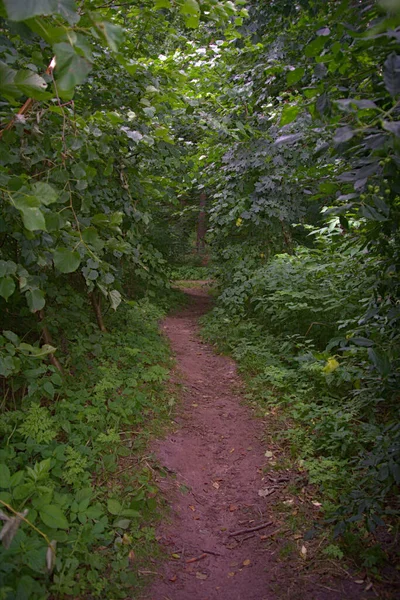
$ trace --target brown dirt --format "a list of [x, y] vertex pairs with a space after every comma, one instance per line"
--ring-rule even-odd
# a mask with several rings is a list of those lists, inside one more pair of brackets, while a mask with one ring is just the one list
[[[192, 299], [190, 305], [178, 314], [170, 316], [163, 322], [163, 328], [171, 343], [184, 387], [183, 404], [176, 419], [177, 429], [166, 438], [156, 443], [154, 450], [159, 462], [169, 473], [168, 478], [160, 478], [159, 484], [171, 505], [170, 519], [159, 527], [158, 534], [168, 558], [146, 596], [150, 600], [264, 600], [287, 599], [328, 600], [381, 598], [373, 588], [366, 591], [367, 582], [357, 583], [343, 571], [340, 576], [334, 576], [332, 569], [318, 568], [308, 554], [305, 559], [300, 557], [302, 545], [307, 549], [308, 542], [293, 534], [273, 509], [274, 503], [284, 501], [289, 471], [275, 472], [272, 478], [263, 469], [269, 459], [264, 456], [267, 448], [263, 438], [265, 424], [254, 416], [250, 407], [244, 405], [234, 361], [214, 353], [212, 347], [202, 342], [197, 333], [197, 319], [210, 308], [210, 300], [205, 289], [185, 289]], [[258, 531], [232, 536], [228, 534], [267, 523], [271, 524]], [[273, 490], [270, 495], [263, 497], [258, 494], [260, 490]]]

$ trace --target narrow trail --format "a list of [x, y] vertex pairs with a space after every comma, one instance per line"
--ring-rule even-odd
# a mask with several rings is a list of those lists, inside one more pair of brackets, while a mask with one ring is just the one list
[[[184, 290], [191, 296], [190, 305], [178, 314], [167, 317], [162, 326], [170, 341], [184, 386], [183, 404], [176, 419], [177, 429], [165, 439], [156, 442], [154, 450], [160, 463], [171, 475], [158, 483], [171, 503], [171, 517], [159, 527], [158, 535], [169, 557], [145, 598], [151, 600], [254, 600], [297, 599], [333, 600], [377, 597], [369, 592], [360, 593], [360, 587], [347, 579], [306, 577], [300, 575], [296, 565], [291, 566], [280, 558], [278, 548], [271, 544], [272, 536], [279, 526], [274, 520], [271, 504], [282, 486], [287, 485], [288, 475], [280, 471], [272, 477], [264, 473], [266, 445], [263, 441], [263, 423], [254, 417], [250, 408], [243, 405], [240, 393], [240, 383], [233, 360], [215, 354], [212, 347], [202, 342], [197, 332], [197, 319], [210, 309], [211, 301], [205, 289]], [[232, 536], [234, 532], [266, 524], [262, 529]], [[269, 489], [275, 490], [265, 497], [259, 494], [260, 490], [267, 494]]]

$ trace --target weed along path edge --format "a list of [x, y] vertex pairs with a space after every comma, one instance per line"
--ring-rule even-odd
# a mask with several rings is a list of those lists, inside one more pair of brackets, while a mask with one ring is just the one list
[[268, 449], [263, 441], [264, 423], [253, 415], [251, 408], [243, 404], [234, 360], [215, 354], [211, 346], [202, 342], [198, 334], [197, 319], [210, 309], [211, 301], [205, 288], [185, 289], [190, 298], [189, 306], [166, 318], [161, 326], [169, 339], [177, 361], [177, 370], [183, 385], [183, 401], [175, 420], [176, 426], [166, 439], [156, 442], [153, 448], [161, 467], [166, 469], [168, 476], [157, 481], [171, 506], [171, 513], [158, 529], [158, 537], [168, 557], [144, 598], [151, 600], [271, 600], [277, 598], [339, 599], [377, 597], [370, 591], [366, 592], [347, 577], [332, 579], [332, 574], [308, 575], [304, 571], [305, 558], [300, 556], [290, 564], [284, 555], [286, 536], [291, 536], [291, 549], [298, 548], [301, 555], [302, 540], [293, 540], [293, 532], [285, 532], [285, 525], [278, 520], [272, 509], [274, 502], [285, 500], [282, 494], [290, 478], [290, 471], [269, 473], [264, 470], [267, 460]]

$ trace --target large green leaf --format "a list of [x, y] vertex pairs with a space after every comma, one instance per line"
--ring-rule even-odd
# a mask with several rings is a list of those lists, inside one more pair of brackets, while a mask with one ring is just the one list
[[197, 0], [185, 0], [180, 8], [180, 12], [185, 15], [191, 15], [197, 17], [200, 13], [200, 8], [198, 3]]
[[7, 275], [11, 275], [16, 273], [16, 270], [17, 266], [15, 262], [8, 260], [9, 261], [1, 260], [0, 261], [0, 277], [3, 277]]
[[294, 121], [300, 111], [300, 107], [299, 106], [295, 106], [285, 105], [281, 115], [280, 126], [283, 126]]
[[304, 52], [307, 57], [314, 57], [320, 54], [320, 53], [326, 42], [326, 38], [322, 36], [319, 36], [309, 43], [305, 48]]
[[374, 365], [382, 377], [386, 377], [390, 374], [391, 370], [391, 364], [389, 359], [387, 355], [373, 348], [368, 348], [368, 354], [371, 361]]
[[112, 290], [109, 292], [109, 296], [111, 307], [115, 310], [117, 309], [122, 300], [120, 292], [116, 290]]
[[22, 212], [22, 218], [25, 228], [30, 231], [40, 230], [45, 231], [46, 229], [46, 225], [44, 216], [40, 209], [33, 207], [34, 208], [26, 207]]
[[44, 182], [38, 182], [32, 186], [33, 194], [39, 199], [41, 203], [47, 206], [57, 201], [59, 194], [55, 188], [49, 184]]
[[154, 6], [156, 10], [164, 8], [170, 9], [171, 7], [171, 0], [154, 0]]
[[296, 83], [301, 80], [305, 73], [305, 69], [301, 67], [300, 67], [288, 72], [286, 77], [288, 85], [292, 85]]
[[15, 286], [15, 281], [9, 276], [4, 277], [0, 278], [0, 296], [1, 296], [6, 300], [14, 293], [16, 285]]
[[72, 251], [66, 248], [57, 248], [53, 255], [53, 259], [55, 267], [62, 273], [70, 273], [76, 271], [79, 266], [81, 259], [80, 254], [76, 251]]
[[13, 196], [12, 200], [15, 207], [20, 211], [25, 228], [30, 231], [41, 230], [46, 231], [46, 225], [44, 216], [39, 207], [40, 203], [39, 199], [33, 196], [23, 195]]
[[119, 515], [121, 512], [123, 507], [122, 506], [119, 501], [118, 501], [114, 499], [108, 499], [107, 504], [108, 511], [113, 515]]
[[83, 83], [91, 69], [91, 63], [76, 52], [73, 46], [65, 42], [61, 42], [53, 46], [54, 51], [56, 58], [56, 65], [55, 74], [58, 91], [61, 97], [68, 99], [72, 98], [76, 86]]
[[95, 26], [96, 30], [106, 42], [113, 52], [117, 52], [123, 41], [124, 37], [124, 30], [120, 26], [110, 22], [106, 21], [102, 21], [100, 22], [95, 22]]
[[68, 529], [69, 525], [67, 520], [64, 514], [60, 508], [56, 505], [46, 504], [48, 505], [43, 506], [39, 512], [41, 518], [44, 524], [51, 528], [58, 529]]
[[10, 486], [11, 480], [10, 471], [7, 465], [3, 464], [0, 464], [0, 488], [9, 488]]
[[45, 305], [45, 300], [43, 291], [39, 289], [34, 289], [32, 290], [28, 290], [26, 294], [27, 303], [29, 308], [30, 308], [31, 312], [36, 312], [42, 309]]
[[387, 59], [384, 64], [384, 71], [383, 75], [386, 88], [390, 95], [394, 97], [400, 95], [400, 56], [394, 53], [392, 53]]
[[5, 97], [9, 97], [18, 98], [24, 95], [40, 100], [50, 98], [53, 94], [46, 93], [47, 84], [43, 78], [33, 71], [26, 69], [18, 71], [14, 70], [4, 63], [0, 61], [0, 88], [1, 94]]
[[11, 20], [18, 21], [23, 21], [39, 15], [50, 15], [57, 14], [62, 16], [71, 24], [76, 23], [79, 19], [79, 15], [77, 14], [74, 0], [3, 0], [4, 5], [8, 16]]

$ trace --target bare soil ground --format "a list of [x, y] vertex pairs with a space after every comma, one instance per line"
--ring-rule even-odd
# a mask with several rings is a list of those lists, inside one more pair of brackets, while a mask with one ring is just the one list
[[[153, 446], [159, 462], [168, 472], [168, 477], [159, 479], [159, 483], [171, 506], [170, 519], [159, 527], [158, 535], [168, 557], [145, 597], [150, 600], [258, 600], [299, 599], [316, 600], [363, 599], [383, 597], [365, 580], [333, 568], [316, 568], [307, 552], [307, 542], [286, 529], [273, 509], [274, 503], [285, 501], [285, 493], [290, 475], [288, 470], [269, 476], [263, 468], [269, 459], [264, 455], [268, 449], [263, 439], [265, 424], [253, 414], [252, 409], [244, 404], [234, 361], [224, 356], [216, 355], [211, 346], [202, 342], [198, 334], [197, 319], [210, 308], [210, 299], [205, 288], [184, 290], [192, 297], [188, 307], [165, 320], [162, 326], [176, 356], [178, 370], [184, 387], [183, 404], [176, 419], [176, 430], [165, 439], [159, 441]], [[285, 556], [289, 535], [291, 558]]]

